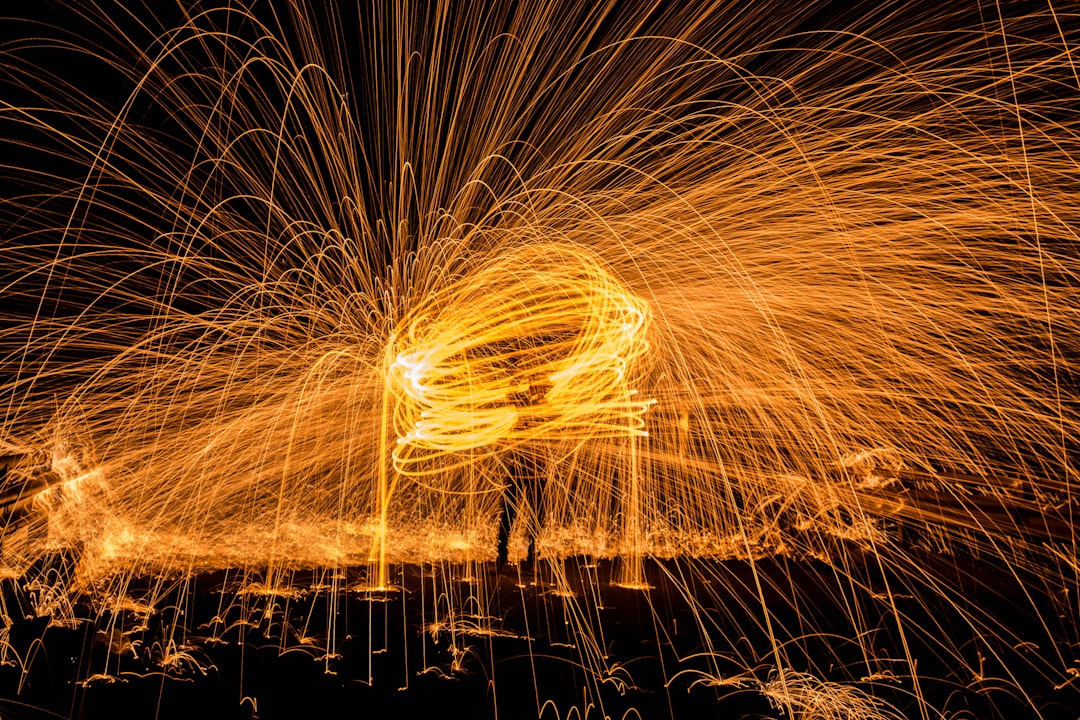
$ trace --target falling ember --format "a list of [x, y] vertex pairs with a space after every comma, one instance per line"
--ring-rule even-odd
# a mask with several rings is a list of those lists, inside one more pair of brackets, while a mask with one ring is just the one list
[[291, 2], [130, 8], [106, 0], [81, 9], [0, 21], [0, 696], [91, 717], [106, 685], [155, 681], [155, 708], [172, 680], [204, 689], [219, 672], [230, 712], [265, 715], [277, 689], [257, 668], [276, 667], [292, 682], [298, 655], [346, 689], [455, 698], [494, 715], [878, 717], [1051, 716], [1080, 707], [1076, 439], [1080, 434], [1080, 87], [1080, 15], [1056, 3], [1022, 11], [961, 0], [944, 11], [913, 2], [854, 11], [831, 3], [600, 9], [582, 1], [458, 8]]

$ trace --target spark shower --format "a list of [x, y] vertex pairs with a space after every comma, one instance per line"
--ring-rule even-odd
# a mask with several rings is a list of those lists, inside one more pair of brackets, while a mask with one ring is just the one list
[[[1080, 342], [1080, 15], [1068, 4], [884, 3], [848, 11], [830, 3], [667, 4], [319, 5], [300, 2], [138, 7], [92, 2], [4, 22], [0, 61], [0, 446], [4, 466], [0, 654], [27, 679], [36, 651], [13, 641], [21, 622], [65, 628], [93, 625], [109, 651], [76, 679], [84, 684], [124, 678], [126, 657], [154, 644], [153, 672], [189, 674], [226, 623], [154, 622], [209, 577], [243, 624], [277, 626], [281, 653], [307, 650], [329, 674], [342, 659], [336, 619], [347, 602], [417, 605], [422, 622], [386, 628], [388, 646], [427, 633], [451, 649], [445, 659], [406, 657], [398, 674], [489, 672], [495, 694], [504, 680], [472, 647], [512, 633], [501, 583], [561, 607], [570, 663], [583, 669], [578, 706], [545, 705], [545, 676], [534, 671], [537, 715], [580, 716], [637, 687], [633, 660], [607, 651], [600, 595], [612, 588], [647, 602], [655, 634], [695, 638], [664, 656], [660, 693], [753, 691], [790, 717], [956, 717], [970, 694], [1044, 718], [1078, 703], [1078, 555], [1074, 524]], [[543, 509], [517, 514], [507, 569], [495, 570], [496, 534], [515, 452], [541, 460]], [[321, 634], [283, 611], [319, 597]], [[677, 632], [664, 606], [674, 598], [690, 609]], [[536, 566], [523, 562], [531, 535], [539, 548]], [[746, 591], [729, 599], [736, 574]]]

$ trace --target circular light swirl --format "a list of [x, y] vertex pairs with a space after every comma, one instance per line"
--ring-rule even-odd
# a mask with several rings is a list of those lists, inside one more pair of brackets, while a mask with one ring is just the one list
[[395, 471], [405, 475], [429, 475], [467, 464], [472, 458], [465, 451], [537, 440], [580, 441], [598, 438], [645, 434], [643, 415], [652, 401], [637, 399], [632, 373], [648, 350], [649, 308], [645, 301], [629, 293], [591, 253], [575, 247], [538, 243], [506, 253], [422, 302], [400, 325], [387, 349], [388, 384], [393, 406], [393, 429], [398, 439], [392, 454]]

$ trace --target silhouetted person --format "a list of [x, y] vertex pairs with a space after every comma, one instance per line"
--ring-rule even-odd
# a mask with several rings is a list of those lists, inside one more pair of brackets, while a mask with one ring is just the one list
[[[527, 563], [531, 566], [535, 559], [536, 538], [544, 522], [544, 510], [543, 495], [546, 478], [546, 467], [538, 453], [532, 447], [512, 450], [507, 458], [508, 482], [502, 495], [497, 552], [497, 568], [501, 571], [508, 559], [508, 544], [512, 528], [524, 504], [528, 505], [531, 515], [525, 517], [528, 542]], [[534, 407], [542, 402], [549, 386], [530, 383], [528, 391], [515, 399], [518, 406]], [[527, 417], [521, 422], [530, 423], [531, 419]]]
[[526, 503], [531, 514], [525, 516], [525, 528], [528, 541], [527, 564], [532, 565], [535, 559], [536, 539], [544, 520], [543, 494], [545, 481], [544, 464], [536, 455], [526, 452], [514, 451], [508, 460], [509, 480], [503, 494], [498, 541], [498, 567], [502, 568], [507, 563], [509, 537], [515, 521]]

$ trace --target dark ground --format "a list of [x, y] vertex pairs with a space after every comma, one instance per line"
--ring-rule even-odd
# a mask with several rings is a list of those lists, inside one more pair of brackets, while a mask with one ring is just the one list
[[[553, 593], [547, 565], [533, 578], [512, 565], [496, 579], [493, 564], [479, 569], [490, 574], [484, 583], [455, 580], [463, 569], [443, 566], [395, 567], [398, 589], [385, 595], [327, 588], [293, 597], [238, 595], [226, 573], [205, 574], [164, 589], [159, 580], [130, 588], [133, 598], [157, 588], [159, 598], [142, 628], [134, 612], [106, 613], [72, 627], [47, 627], [45, 620], [18, 619], [10, 629], [9, 663], [0, 668], [0, 718], [245, 718], [314, 717], [391, 712], [396, 717], [485, 718], [786, 718], [752, 687], [708, 687], [693, 670], [732, 677], [752, 667], [761, 681], [776, 663], [763, 621], [763, 604], [790, 666], [830, 680], [849, 681], [871, 674], [854, 639], [859, 632], [883, 668], [896, 675], [876, 684], [856, 683], [915, 718], [918, 714], [903, 661], [905, 642], [918, 663], [919, 689], [930, 704], [959, 718], [1026, 718], [1080, 718], [1079, 682], [1053, 689], [1071, 676], [1053, 668], [1071, 666], [1077, 648], [1059, 602], [1031, 583], [1025, 595], [1007, 573], [973, 559], [941, 558], [925, 553], [911, 561], [952, 585], [951, 601], [899, 591], [900, 577], [882, 574], [875, 559], [863, 557], [866, 567], [841, 579], [833, 567], [812, 561], [692, 561], [646, 562], [651, 591], [630, 590], [614, 585], [611, 562], [562, 561], [575, 597]], [[453, 606], [460, 610], [457, 637], [431, 628]], [[9, 588], [4, 600], [15, 618], [32, 595]], [[311, 588], [327, 577], [297, 573], [287, 579], [293, 588]], [[1010, 673], [1030, 698], [991, 677]], [[578, 627], [592, 628], [601, 660]], [[981, 664], [982, 682], [958, 658]], [[336, 657], [322, 657], [329, 638], [335, 641]], [[858, 600], [861, 620], [852, 623], [852, 600]], [[171, 652], [175, 660], [169, 673], [159, 671]], [[187, 642], [171, 648], [163, 639], [172, 636]], [[487, 606], [487, 623], [475, 615], [478, 606]], [[904, 618], [904, 634], [897, 632], [896, 613]], [[855, 589], [849, 578], [858, 576], [867, 586]], [[471, 631], [467, 627], [494, 628], [499, 634]], [[880, 592], [891, 581], [892, 601]]]

